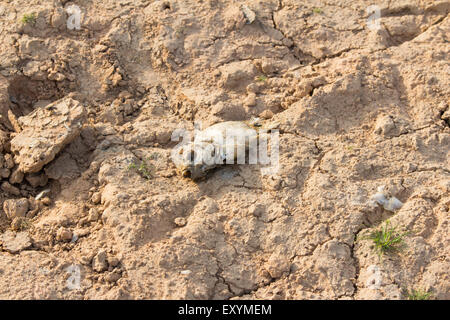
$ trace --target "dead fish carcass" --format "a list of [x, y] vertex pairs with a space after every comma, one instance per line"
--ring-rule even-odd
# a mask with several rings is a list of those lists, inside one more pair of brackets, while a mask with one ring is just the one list
[[177, 168], [177, 170], [183, 177], [187, 177], [196, 180], [203, 178], [211, 170], [219, 166], [238, 162], [241, 163], [243, 157], [245, 162], [245, 155], [248, 151], [250, 146], [256, 146], [259, 133], [256, 129], [259, 125], [254, 122], [236, 121], [228, 121], [213, 125], [196, 134], [193, 141], [182, 143], [175, 148], [172, 154], [172, 158]]

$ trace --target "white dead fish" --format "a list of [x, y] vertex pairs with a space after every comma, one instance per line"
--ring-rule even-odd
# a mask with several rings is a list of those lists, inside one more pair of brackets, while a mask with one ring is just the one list
[[[205, 177], [208, 171], [212, 169], [225, 164], [227, 157], [227, 152], [228, 148], [234, 148], [244, 147], [247, 151], [250, 144], [250, 139], [257, 142], [257, 132], [253, 130], [254, 127], [244, 122], [238, 121], [228, 121], [213, 125], [197, 133], [194, 142], [190, 142], [186, 144], [181, 145], [173, 150], [172, 158], [177, 168], [177, 171], [184, 177], [188, 177], [193, 180], [197, 180]], [[227, 147], [226, 135], [228, 133], [232, 132], [237, 136], [247, 136], [247, 132], [250, 132], [247, 140], [243, 141], [244, 145], [238, 143], [236, 146]], [[256, 134], [250, 135], [251, 132]]]
[[[275, 129], [279, 126], [279, 122], [275, 122], [264, 124], [260, 123], [258, 118], [254, 118], [249, 121], [227, 121], [215, 124], [201, 131], [195, 133], [194, 141], [182, 142], [173, 149], [171, 155], [178, 172], [181, 176], [195, 180], [199, 180], [205, 178], [208, 172], [213, 169], [228, 164], [233, 164], [240, 161], [247, 161], [241, 152], [243, 151], [250, 156], [250, 150], [255, 150], [258, 146], [258, 142], [267, 137], [268, 131]], [[235, 143], [234, 138], [229, 140], [230, 137], [240, 137]], [[256, 164], [256, 162], [251, 163], [249, 158], [249, 163]], [[252, 156], [255, 156], [255, 151]]]

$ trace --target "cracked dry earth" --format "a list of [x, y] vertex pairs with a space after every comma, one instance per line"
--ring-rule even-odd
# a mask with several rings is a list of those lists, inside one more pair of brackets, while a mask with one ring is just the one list
[[[137, 0], [73, 1], [2, 0], [0, 4], [0, 204], [0, 299], [406, 299], [405, 290], [421, 288], [437, 299], [450, 299], [449, 262], [450, 151], [449, 66], [450, 2], [418, 0], [396, 1], [299, 1], [295, 0], [233, 1], [155, 1]], [[212, 171], [205, 180], [195, 182], [179, 176], [169, 154], [175, 145], [170, 136], [176, 128], [192, 129], [195, 121], [201, 121], [204, 127], [227, 120], [246, 120], [259, 115], [280, 125], [280, 169], [276, 175], [262, 177], [258, 165], [229, 165]], [[370, 240], [360, 240], [360, 235], [378, 229], [388, 219], [397, 227], [409, 231], [402, 250], [379, 258]], [[369, 200], [381, 185], [404, 204], [397, 212], [387, 211]], [[81, 9], [81, 30], [68, 30], [66, 8], [73, 3]], [[366, 7], [375, 4], [381, 8], [380, 29], [368, 29]], [[257, 18], [250, 24], [240, 8], [244, 2]], [[376, 288], [369, 281], [375, 267], [381, 280]], [[131, 166], [147, 161], [149, 176]], [[33, 21], [21, 22], [23, 16], [33, 13]]]

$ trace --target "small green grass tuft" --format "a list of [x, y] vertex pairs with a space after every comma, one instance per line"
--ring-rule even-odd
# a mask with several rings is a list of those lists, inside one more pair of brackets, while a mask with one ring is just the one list
[[263, 75], [261, 75], [257, 77], [256, 80], [260, 82], [264, 82], [268, 79], [267, 76]]
[[392, 252], [399, 251], [404, 244], [404, 237], [410, 232], [399, 232], [396, 227], [391, 226], [389, 220], [387, 220], [384, 226], [379, 229], [374, 231], [367, 236], [362, 238], [368, 240], [372, 240], [375, 246], [375, 250], [380, 257], [387, 253]]
[[[155, 167], [151, 164], [146, 161], [148, 160], [142, 160], [140, 164], [132, 163], [128, 166], [129, 171], [130, 170], [135, 170], [144, 178], [148, 180], [154, 178], [154, 171]], [[153, 154], [152, 157], [153, 159]]]
[[36, 17], [35, 13], [31, 13], [29, 14], [24, 14], [21, 20], [22, 23], [25, 24], [34, 24], [36, 21]]
[[407, 293], [408, 300], [430, 300], [431, 296], [432, 298], [432, 293], [422, 289], [414, 289]]
[[323, 12], [321, 8], [314, 8], [313, 11], [313, 13], [320, 14]]

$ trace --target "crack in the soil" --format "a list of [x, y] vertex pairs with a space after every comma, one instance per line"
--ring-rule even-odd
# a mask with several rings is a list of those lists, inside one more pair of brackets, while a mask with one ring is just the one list
[[296, 45], [294, 40], [291, 38], [286, 36], [284, 32], [277, 24], [274, 17], [275, 13], [276, 13], [284, 8], [282, 1], [283, 0], [279, 0], [277, 9], [271, 12], [271, 19], [273, 26], [273, 28], [282, 34], [283, 38], [289, 40], [293, 44], [290, 46], [285, 45], [282, 40], [282, 45], [279, 46], [285, 46], [283, 47], [287, 48], [294, 58], [298, 61], [300, 65], [304, 66], [304, 63], [295, 51], [296, 48], [300, 53], [309, 58], [313, 60], [315, 60], [314, 56], [303, 51]]
[[432, 27], [437, 25], [441, 23], [448, 16], [446, 15], [445, 15], [441, 17], [436, 21], [429, 26], [424, 30], [419, 33], [414, 35], [410, 38], [398, 41], [395, 40], [396, 37], [392, 35], [392, 34], [387, 26], [383, 23], [381, 23], [386, 31], [389, 37], [391, 42], [393, 42], [394, 43], [388, 47], [397, 47], [405, 43], [411, 42], [413, 41], [432, 28]]
[[444, 121], [445, 125], [449, 128], [450, 128], [450, 116], [445, 118], [444, 119], [444, 115], [445, 113], [450, 111], [450, 109], [447, 108], [447, 110], [442, 110], [440, 113], [439, 118]]

